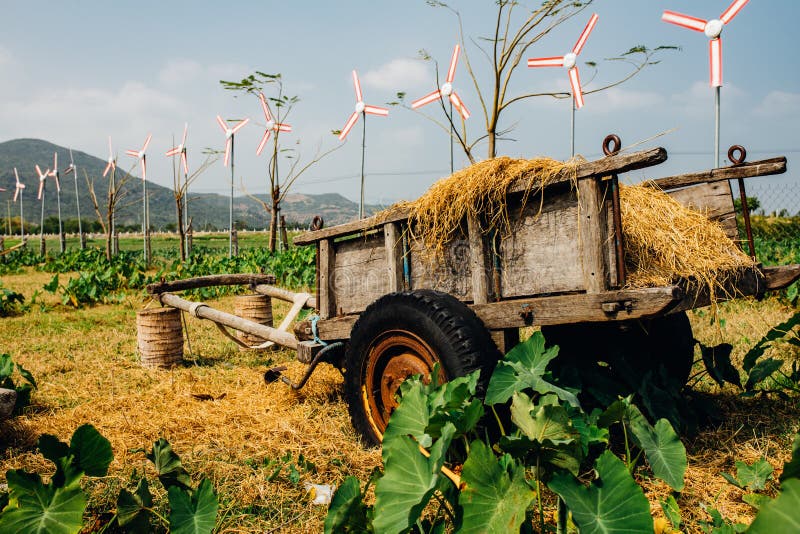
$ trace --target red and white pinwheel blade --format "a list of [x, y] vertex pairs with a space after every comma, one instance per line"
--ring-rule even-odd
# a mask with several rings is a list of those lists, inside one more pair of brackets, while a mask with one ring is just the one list
[[388, 116], [389, 112], [390, 111], [386, 108], [368, 105], [365, 105], [364, 109], [364, 113], [375, 115], [384, 116]]
[[356, 98], [356, 102], [363, 102], [363, 97], [360, 82], [356, 70], [353, 70], [352, 73]]
[[722, 86], [722, 50], [721, 39], [717, 38], [709, 41], [710, 81], [710, 85], [713, 87], [717, 87]]
[[707, 21], [698, 18], [667, 10], [665, 10], [662, 15], [662, 21], [666, 22], [700, 32], [704, 32]]
[[182, 139], [181, 146], [185, 146], [187, 138], [188, 130], [188, 123], [185, 123], [184, 131]]
[[470, 117], [470, 113], [466, 107], [463, 102], [457, 94], [458, 93], [452, 92], [449, 98], [453, 105], [465, 121]]
[[580, 81], [579, 75], [577, 67], [573, 67], [568, 71], [570, 84], [573, 95], [575, 107], [576, 109], [580, 109], [584, 104], [583, 96]]
[[437, 90], [412, 102], [411, 107], [412, 109], [416, 109], [423, 106], [433, 102], [441, 98], [441, 91], [437, 89]]
[[[35, 168], [36, 170], [40, 180], [46, 176], [46, 172], [44, 175], [37, 163], [35, 166]], [[49, 173], [49, 170], [48, 171]]]
[[231, 138], [228, 138], [226, 141], [225, 153], [224, 154], [223, 164], [226, 168], [227, 167], [230, 155], [232, 142]]
[[148, 136], [141, 150], [142, 155], [143, 154], [146, 152], [147, 148], [148, 147], [152, 137], [152, 134], [148, 134]]
[[359, 116], [359, 112], [353, 112], [347, 121], [345, 125], [339, 135], [339, 141], [344, 140], [357, 121]]
[[216, 119], [223, 131], [227, 134], [228, 128], [227, 123], [220, 117], [222, 116], [217, 115]]
[[271, 130], [267, 129], [264, 134], [257, 148], [256, 152], [257, 156], [260, 155], [263, 150], [264, 147], [269, 139], [271, 135]]
[[57, 152], [54, 152], [54, 164], [52, 174], [53, 172], [53, 176], [56, 176], [57, 171], [58, 167], [58, 161]]
[[748, 2], [750, 0], [735, 0], [725, 11], [721, 16], [720, 19], [723, 24], [728, 24], [741, 10]]
[[539, 67], [563, 67], [564, 63], [564, 59], [563, 55], [558, 57], [553, 57], [533, 58], [527, 60], [528, 67], [532, 68]]
[[58, 173], [57, 172], [52, 175], [54, 176], [56, 183], [57, 190], [60, 194], [60, 183], [58, 175]]
[[130, 156], [139, 158], [139, 151], [135, 150], [126, 150], [125, 153]]
[[42, 194], [44, 186], [44, 180], [40, 179], [38, 192], [37, 196], [37, 200], [41, 200], [42, 198]]
[[291, 132], [292, 130], [292, 126], [286, 123], [276, 123], [275, 126], [276, 131], [285, 132]]
[[446, 81], [448, 84], [453, 82], [457, 65], [460, 51], [460, 45], [456, 43], [449, 67], [447, 76]]
[[17, 169], [15, 166], [14, 170], [15, 178], [17, 186], [19, 186], [20, 182]]
[[108, 140], [109, 150], [109, 158], [110, 160], [113, 156], [113, 152], [111, 140], [111, 136], [110, 135]]
[[146, 182], [146, 157], [143, 157], [140, 161], [141, 166], [142, 170], [142, 180]]
[[246, 118], [237, 124], [232, 130], [232, 134], [234, 134], [237, 132], [249, 122], [249, 118]]
[[105, 168], [105, 169], [102, 174], [103, 177], [106, 177], [109, 171], [112, 167], [112, 163], [113, 162], [109, 161]]
[[13, 202], [17, 203], [16, 202], [18, 197], [19, 191], [22, 189], [19, 187], [17, 187], [13, 196]]
[[263, 93], [259, 93], [259, 97], [263, 112], [267, 121], [267, 122], [272, 121], [272, 117], [265, 97]]
[[599, 18], [597, 14], [593, 14], [583, 31], [578, 40], [573, 48], [572, 52], [576, 55], [580, 54], [580, 53], [586, 42], [590, 34], [593, 30]]
[[182, 151], [182, 147], [178, 146], [179, 147], [174, 147], [165, 153], [167, 157], [174, 156], [178, 154]]
[[187, 155], [185, 150], [181, 152], [181, 161], [184, 169], [184, 173], [187, 175], [189, 174], [188, 161]]

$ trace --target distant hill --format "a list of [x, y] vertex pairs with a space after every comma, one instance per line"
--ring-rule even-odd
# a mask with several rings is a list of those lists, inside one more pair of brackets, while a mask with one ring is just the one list
[[[15, 186], [14, 167], [18, 169], [26, 186], [23, 196], [25, 220], [39, 224], [41, 205], [37, 199], [38, 181], [34, 168], [36, 164], [52, 165], [53, 153], [57, 151], [61, 173], [61, 202], [63, 219], [76, 219], [75, 187], [73, 175], [63, 176], [63, 171], [69, 164], [69, 149], [45, 141], [36, 139], [18, 139], [0, 143], [0, 187], [8, 191], [0, 194], [0, 199], [11, 198]], [[321, 215], [327, 227], [356, 219], [359, 205], [336, 193], [314, 195], [289, 193], [284, 201], [282, 212], [288, 223], [309, 224], [315, 215]], [[82, 219], [96, 219], [84, 177], [84, 170], [95, 179], [94, 186], [100, 203], [106, 197], [108, 184], [101, 176], [106, 164], [106, 160], [73, 149], [73, 157], [80, 174], [78, 184]], [[229, 219], [229, 197], [217, 194], [194, 194], [190, 192], [190, 210], [196, 230], [209, 226], [226, 229]], [[175, 204], [172, 190], [148, 181], [148, 195], [150, 199], [150, 219], [153, 226], [158, 229], [175, 222]], [[269, 216], [258, 202], [246, 196], [234, 197], [235, 218], [249, 228], [266, 228], [269, 223]], [[118, 220], [120, 225], [141, 225], [141, 203], [134, 200], [141, 199], [141, 183], [138, 178], [127, 183], [129, 191], [123, 203], [128, 206], [120, 210]], [[45, 193], [45, 217], [57, 215], [56, 189], [49, 181]], [[375, 213], [380, 207], [367, 205], [366, 213]], [[18, 216], [18, 206], [12, 205], [12, 216]], [[255, 195], [263, 201], [266, 195]], [[0, 212], [5, 218], [6, 206]]]

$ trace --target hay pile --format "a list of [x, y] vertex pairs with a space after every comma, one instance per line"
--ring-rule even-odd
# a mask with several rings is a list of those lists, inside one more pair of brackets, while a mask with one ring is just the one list
[[465, 216], [481, 214], [484, 230], [497, 229], [507, 236], [511, 231], [506, 202], [506, 193], [511, 184], [519, 179], [527, 179], [526, 196], [542, 189], [552, 178], [566, 169], [575, 170], [577, 161], [562, 162], [548, 158], [524, 159], [515, 159], [508, 157], [499, 157], [477, 163], [436, 182], [428, 191], [415, 201], [400, 205], [410, 209], [414, 235], [425, 242], [429, 252], [436, 254], [443, 252], [445, 245], [457, 236]]
[[[627, 273], [627, 287], [638, 288], [672, 284], [680, 279], [687, 280], [697, 288], [708, 287], [713, 302], [732, 272], [753, 265], [753, 261], [736, 247], [718, 223], [709, 220], [704, 214], [684, 206], [656, 188], [645, 186], [620, 186], [621, 206]], [[499, 157], [475, 164], [436, 182], [420, 199], [395, 206], [409, 210], [412, 236], [426, 243], [425, 253], [431, 257], [441, 257], [447, 244], [463, 235], [462, 223], [467, 215], [478, 215], [484, 232], [496, 229], [505, 239], [513, 234], [506, 201], [506, 194], [511, 184], [517, 180], [528, 180], [523, 206], [529, 195], [538, 193], [557, 175], [565, 171], [574, 173], [582, 159], [575, 159], [565, 162], [542, 158], [528, 160]], [[541, 195], [539, 203], [546, 202], [546, 195]]]
[[729, 239], [719, 223], [708, 219], [704, 214], [681, 204], [665, 193], [649, 186], [640, 184], [635, 186], [620, 185], [620, 198], [626, 262], [628, 287], [651, 287], [671, 284], [681, 279], [689, 280], [698, 287], [708, 287], [713, 300], [716, 293], [723, 290], [723, 285], [731, 273], [745, 267], [752, 267], [755, 263]]

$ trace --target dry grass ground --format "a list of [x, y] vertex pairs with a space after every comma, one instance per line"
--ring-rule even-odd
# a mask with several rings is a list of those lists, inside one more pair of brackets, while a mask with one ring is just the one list
[[[351, 427], [343, 401], [341, 375], [330, 367], [321, 368], [302, 392], [293, 393], [281, 383], [264, 385], [262, 372], [271, 365], [288, 362], [290, 375], [296, 378], [305, 370], [288, 352], [242, 353], [210, 324], [189, 319], [193, 356], [188, 356], [186, 365], [169, 371], [143, 369], [137, 361], [135, 311], [145, 304], [137, 295], [120, 303], [76, 310], [63, 308], [51, 294], [38, 295], [32, 309], [22, 316], [0, 319], [0, 352], [7, 352], [33, 372], [40, 385], [26, 414], [0, 429], [0, 481], [8, 468], [24, 468], [47, 474], [51, 465], [35, 453], [35, 441], [45, 431], [66, 440], [80, 424], [91, 423], [111, 440], [115, 456], [108, 477], [88, 483], [93, 511], [111, 511], [120, 487], [131, 487], [135, 473], [154, 474], [143, 454], [160, 435], [168, 439], [196, 479], [209, 477], [220, 495], [220, 532], [321, 532], [326, 509], [308, 502], [302, 482], [337, 484], [350, 473], [364, 480], [381, 459], [378, 450], [362, 448]], [[722, 422], [707, 428], [686, 443], [690, 458], [686, 489], [678, 500], [686, 519], [705, 519], [700, 503], [716, 506], [726, 517], [748, 522], [754, 511], [741, 500], [742, 492], [723, 481], [720, 471], [732, 472], [735, 459], [750, 462], [764, 456], [777, 469], [787, 457], [800, 414], [798, 402], [739, 398], [733, 389], [720, 390], [714, 385], [703, 381], [696, 388], [710, 393], [719, 409]], [[697, 338], [709, 345], [725, 340], [735, 344], [734, 359], [741, 358], [747, 348], [775, 324], [785, 319], [791, 312], [774, 299], [758, 303], [737, 303], [721, 305], [724, 328], [709, 325], [708, 316], [692, 315]], [[52, 275], [30, 271], [24, 274], [3, 277], [4, 285], [31, 297]], [[268, 463], [289, 453], [296, 465], [301, 454], [315, 465], [316, 470], [299, 469], [300, 483], [292, 482], [286, 470], [268, 482], [274, 467]], [[660, 514], [657, 501], [667, 493], [665, 485], [644, 480], [656, 516]], [[232, 297], [214, 303], [222, 310], [233, 310]], [[198, 393], [224, 398], [208, 402], [195, 398]], [[276, 304], [276, 315], [280, 318], [287, 308]]]

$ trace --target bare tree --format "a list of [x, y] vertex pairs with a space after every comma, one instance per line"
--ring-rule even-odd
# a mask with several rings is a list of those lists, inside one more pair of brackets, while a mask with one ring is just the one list
[[[256, 72], [238, 82], [230, 81], [219, 81], [226, 90], [237, 91], [260, 97], [269, 115], [267, 120], [265, 138], [268, 133], [271, 140], [268, 167], [269, 201], [264, 201], [253, 195], [249, 195], [260, 204], [270, 216], [269, 249], [273, 253], [276, 249], [281, 205], [293, 184], [309, 169], [328, 155], [341, 147], [341, 144], [324, 152], [319, 143], [312, 157], [304, 162], [299, 148], [282, 149], [280, 143], [282, 130], [280, 127], [288, 118], [294, 105], [300, 101], [298, 96], [288, 96], [284, 94], [281, 74], [268, 74], [260, 71]], [[288, 161], [288, 169], [281, 174], [279, 167], [281, 156]], [[262, 92], [269, 86], [275, 96], [265, 97]], [[301, 141], [297, 141], [294, 146], [299, 146]]]
[[[529, 98], [547, 96], [558, 98], [570, 98], [572, 94], [565, 92], [531, 92], [513, 93], [510, 87], [513, 74], [527, 56], [529, 48], [551, 32], [555, 28], [580, 13], [592, 4], [593, 0], [578, 1], [572, 0], [546, 0], [536, 9], [527, 9], [516, 0], [496, 0], [497, 9], [490, 36], [466, 37], [460, 12], [446, 3], [438, 0], [427, 0], [428, 6], [446, 8], [456, 16], [464, 62], [478, 97], [484, 121], [481, 134], [470, 140], [467, 134], [466, 122], [456, 113], [456, 123], [450, 109], [441, 100], [441, 105], [446, 118], [444, 123], [426, 115], [451, 135], [473, 164], [476, 160], [474, 150], [479, 143], [487, 143], [487, 158], [496, 158], [498, 141], [504, 140], [515, 126], [501, 127], [501, 115], [513, 104]], [[638, 45], [615, 57], [606, 60], [624, 62], [631, 66], [631, 70], [619, 79], [597, 88], [584, 91], [585, 94], [597, 93], [619, 85], [629, 80], [648, 66], [658, 63], [652, 57], [661, 50], [677, 49], [673, 46], [661, 46], [651, 49], [643, 45]], [[489, 83], [485, 84], [470, 59], [466, 42], [485, 59], [489, 67]], [[397, 93], [398, 101], [391, 104], [404, 104], [405, 93]], [[431, 58], [424, 50], [420, 52], [424, 60]], [[596, 69], [596, 62], [586, 62], [588, 66]]]
[[119, 181], [116, 177], [116, 168], [112, 168], [108, 176], [108, 185], [106, 198], [103, 206], [105, 214], [102, 211], [94, 187], [94, 177], [91, 180], [84, 169], [84, 174], [92, 204], [99, 223], [106, 237], [106, 256], [109, 261], [116, 252], [114, 245], [116, 213], [122, 207], [121, 203], [127, 196], [129, 191], [124, 187], [131, 178], [132, 167]]
[[203, 163], [192, 173], [183, 179], [177, 171], [181, 164], [180, 158], [176, 158], [173, 162], [173, 194], [176, 205], [177, 225], [180, 242], [179, 248], [181, 261], [185, 261], [190, 251], [187, 248], [186, 233], [191, 224], [191, 219], [184, 222], [185, 207], [188, 200], [187, 194], [189, 186], [215, 162], [220, 157], [216, 154], [207, 154]]

